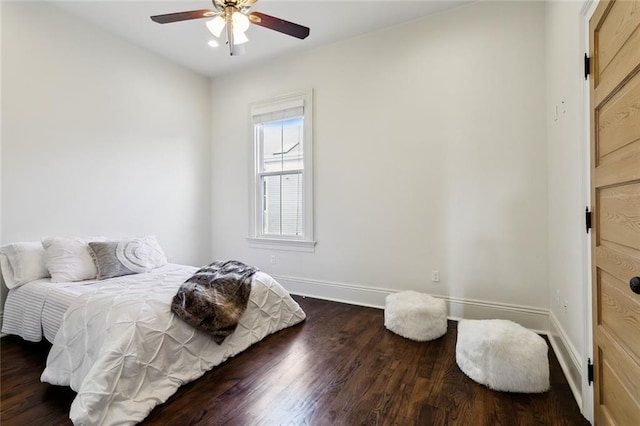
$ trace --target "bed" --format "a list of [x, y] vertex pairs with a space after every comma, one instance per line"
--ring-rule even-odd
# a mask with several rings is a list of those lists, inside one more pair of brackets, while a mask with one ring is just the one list
[[249, 301], [235, 331], [218, 346], [209, 335], [190, 326], [170, 311], [171, 301], [181, 284], [197, 270], [192, 266], [168, 264], [149, 272], [122, 276], [110, 279], [52, 283], [50, 279], [37, 279], [10, 290], [4, 309], [3, 333], [18, 335], [29, 341], [38, 341], [44, 338], [53, 343], [41, 381], [56, 385], [70, 386], [77, 394], [71, 406], [70, 417], [75, 425], [135, 424], [144, 419], [155, 406], [166, 401], [181, 385], [199, 378], [207, 371], [272, 333], [294, 325], [305, 319], [305, 314], [283, 287], [267, 274], [259, 271], [252, 276]]

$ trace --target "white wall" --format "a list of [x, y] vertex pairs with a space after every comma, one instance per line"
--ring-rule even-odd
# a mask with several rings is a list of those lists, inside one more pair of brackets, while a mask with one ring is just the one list
[[[287, 58], [217, 79], [212, 82], [213, 110], [213, 255], [218, 258], [240, 258], [280, 277], [288, 284], [303, 283], [296, 291], [354, 301], [367, 292], [374, 296], [365, 303], [381, 305], [385, 291], [412, 289], [462, 299], [547, 309], [548, 303], [547, 272], [547, 182], [545, 129], [544, 2], [482, 2]], [[251, 248], [247, 247], [250, 134], [248, 107], [250, 102], [306, 88], [315, 89], [314, 145], [315, 223], [317, 244], [315, 253], [302, 253]], [[431, 269], [440, 269], [442, 282], [435, 284], [430, 282]], [[457, 316], [474, 316], [463, 305]], [[269, 264], [269, 255], [276, 254], [276, 265]]]
[[[587, 205], [588, 178], [585, 171], [588, 160], [589, 142], [585, 130], [584, 106], [588, 98], [588, 88], [583, 77], [583, 56], [585, 52], [585, 33], [581, 25], [585, 19], [581, 10], [583, 3], [578, 1], [566, 2], [553, 1], [546, 4], [546, 51], [547, 101], [546, 105], [549, 185], [548, 190], [548, 227], [549, 305], [551, 313], [550, 337], [556, 353], [564, 365], [567, 377], [580, 404], [582, 389], [586, 387], [586, 360], [590, 353], [586, 337], [589, 330], [588, 311], [590, 307], [587, 296], [590, 289], [587, 274], [587, 258], [588, 238], [585, 231], [584, 210]], [[584, 395], [585, 403], [590, 404], [590, 395]]]
[[37, 239], [53, 235], [104, 235], [110, 237], [155, 234], [173, 262], [203, 264], [210, 259], [210, 124], [210, 80], [184, 69], [73, 17], [48, 3], [22, 2], [2, 2], [2, 108], [1, 221], [2, 243]]

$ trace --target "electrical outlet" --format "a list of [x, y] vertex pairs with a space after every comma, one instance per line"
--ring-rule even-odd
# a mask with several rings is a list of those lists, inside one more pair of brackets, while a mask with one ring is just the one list
[[274, 265], [277, 263], [276, 258], [276, 256], [275, 255], [271, 255], [270, 258], [270, 263]]
[[432, 282], [439, 282], [440, 280], [440, 274], [438, 270], [432, 270]]

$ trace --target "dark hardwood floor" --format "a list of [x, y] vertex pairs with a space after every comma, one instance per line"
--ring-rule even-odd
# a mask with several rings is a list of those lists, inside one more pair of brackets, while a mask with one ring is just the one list
[[[379, 310], [307, 298], [295, 297], [308, 315], [306, 322], [272, 335], [214, 369], [198, 380], [182, 387], [166, 404], [156, 407], [142, 424], [147, 425], [502, 425], [588, 425], [579, 410], [553, 352], [549, 351], [552, 389], [544, 394], [511, 394], [492, 391], [466, 377], [455, 363], [457, 324], [451, 321], [446, 335], [435, 341], [420, 343], [405, 339], [386, 330], [383, 325], [383, 311]], [[0, 418], [1, 425], [69, 425], [68, 410], [75, 393], [69, 389], [41, 383], [39, 378], [45, 364], [49, 344], [31, 344], [12, 336], [1, 339]]]

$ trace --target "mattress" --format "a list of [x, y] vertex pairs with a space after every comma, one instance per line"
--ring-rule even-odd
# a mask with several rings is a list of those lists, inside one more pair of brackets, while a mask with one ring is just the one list
[[[2, 333], [20, 336], [26, 341], [37, 342], [41, 341], [43, 337], [52, 344], [56, 334], [61, 326], [65, 312], [77, 298], [84, 294], [88, 294], [94, 292], [106, 283], [112, 282], [118, 279], [98, 281], [92, 280], [73, 282], [62, 282], [52, 283], [49, 278], [32, 281], [9, 291], [4, 307]], [[174, 264], [168, 264], [153, 271], [155, 272], [169, 272], [179, 270], [185, 266]], [[135, 279], [137, 276], [127, 276], [126, 279]]]

